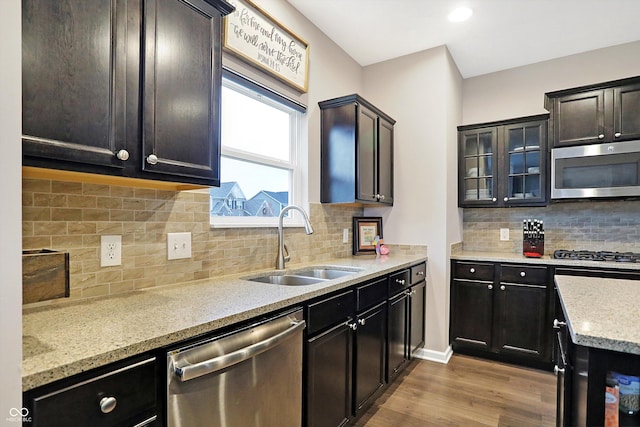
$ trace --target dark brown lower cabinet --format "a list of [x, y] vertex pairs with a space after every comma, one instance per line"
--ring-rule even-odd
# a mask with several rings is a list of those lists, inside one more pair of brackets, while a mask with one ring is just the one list
[[385, 383], [386, 324], [386, 315], [387, 303], [384, 302], [357, 316], [357, 329], [355, 334], [354, 398], [354, 414], [357, 415], [370, 404], [377, 391], [381, 389]]
[[[356, 285], [349, 290], [309, 303], [306, 307], [307, 334], [305, 371], [304, 426], [334, 427], [353, 422], [365, 412], [389, 383], [395, 378], [406, 365], [412, 353], [424, 346], [424, 312], [426, 284], [425, 279], [426, 264], [422, 263], [412, 267]], [[411, 274], [415, 267], [415, 277]]]
[[453, 278], [451, 292], [451, 343], [455, 351], [461, 348], [471, 348], [483, 351], [490, 351], [491, 345], [493, 315], [493, 282], [479, 281]]
[[453, 260], [452, 264], [450, 334], [450, 341], [454, 351], [492, 358], [509, 362], [547, 369], [551, 369], [552, 363], [551, 351], [553, 340], [553, 332], [551, 318], [553, 311], [552, 279], [549, 267], [514, 264], [460, 262]]
[[425, 327], [426, 305], [426, 281], [422, 280], [419, 284], [412, 287], [410, 293], [410, 297], [409, 350], [409, 355], [411, 359], [418, 351], [424, 347], [425, 343]]
[[308, 340], [306, 345], [307, 363], [306, 408], [306, 425], [310, 427], [335, 427], [347, 424], [351, 411], [352, 346], [352, 328], [345, 323], [341, 323], [325, 332]]
[[495, 347], [502, 353], [525, 357], [542, 358], [547, 357], [547, 333], [549, 324], [545, 322], [547, 318], [547, 289], [545, 285], [528, 285], [501, 283], [497, 292], [496, 319], [496, 340]]
[[408, 327], [407, 320], [409, 296], [407, 292], [402, 292], [389, 300], [388, 305], [389, 320], [388, 321], [388, 346], [387, 381], [389, 382], [400, 373], [402, 369], [409, 359], [407, 341]]

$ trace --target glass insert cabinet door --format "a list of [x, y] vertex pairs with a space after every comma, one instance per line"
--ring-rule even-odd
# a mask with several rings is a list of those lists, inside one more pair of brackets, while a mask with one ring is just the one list
[[485, 129], [481, 130], [464, 132], [461, 143], [463, 151], [462, 167], [463, 173], [463, 199], [466, 201], [492, 201], [495, 196], [495, 174], [496, 134], [496, 129]]
[[516, 200], [539, 199], [542, 195], [541, 191], [542, 185], [541, 148], [544, 128], [537, 122], [530, 125], [505, 126], [505, 142], [507, 166], [508, 177], [505, 201]]

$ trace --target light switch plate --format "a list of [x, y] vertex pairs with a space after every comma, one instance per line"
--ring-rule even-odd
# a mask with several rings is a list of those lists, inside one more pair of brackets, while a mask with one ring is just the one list
[[509, 228], [501, 228], [500, 231], [500, 240], [503, 241], [508, 241], [509, 239]]
[[348, 228], [344, 228], [346, 229], [343, 229], [343, 243], [348, 243], [349, 241], [349, 232]]
[[100, 256], [100, 265], [101, 267], [121, 265], [122, 247], [121, 235], [101, 235]]
[[191, 258], [192, 255], [191, 250], [191, 232], [183, 232], [179, 233], [167, 233], [167, 259], [170, 260], [178, 259]]

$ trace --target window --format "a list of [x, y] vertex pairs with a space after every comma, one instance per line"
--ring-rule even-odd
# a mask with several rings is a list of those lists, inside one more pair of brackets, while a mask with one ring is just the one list
[[[301, 130], [304, 107], [225, 69], [221, 95], [221, 187], [210, 189], [210, 215], [212, 227], [246, 227], [275, 226], [281, 210], [287, 205], [303, 203], [301, 148]], [[301, 224], [299, 219], [289, 211], [285, 223], [289, 225]]]

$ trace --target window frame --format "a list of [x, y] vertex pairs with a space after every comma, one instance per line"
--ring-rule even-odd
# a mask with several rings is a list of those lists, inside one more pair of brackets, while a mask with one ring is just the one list
[[[253, 163], [266, 166], [289, 170], [290, 178], [288, 193], [289, 197], [288, 204], [294, 204], [302, 207], [309, 211], [306, 179], [308, 167], [308, 162], [303, 155], [307, 154], [305, 148], [307, 142], [303, 130], [306, 126], [306, 106], [305, 106], [227, 68], [223, 68], [223, 86], [285, 112], [291, 115], [291, 125], [289, 131], [289, 145], [290, 161], [285, 161], [224, 146], [221, 141], [221, 157]], [[216, 216], [210, 215], [210, 228], [249, 228], [278, 227], [278, 217], [238, 216]], [[286, 215], [283, 223], [284, 227], [300, 227], [304, 226], [303, 220], [300, 214], [293, 210], [289, 210]]]

